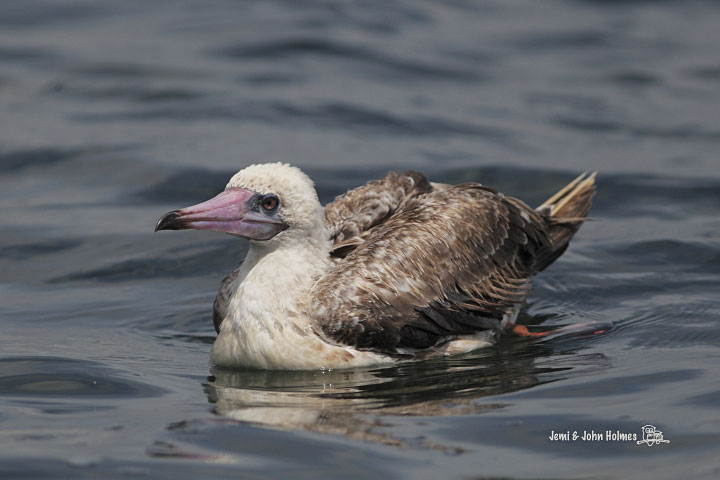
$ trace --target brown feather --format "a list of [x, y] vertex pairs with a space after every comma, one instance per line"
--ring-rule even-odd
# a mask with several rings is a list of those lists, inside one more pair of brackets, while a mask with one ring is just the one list
[[518, 200], [508, 198], [487, 187], [469, 183], [416, 195], [384, 221], [366, 231], [365, 241], [336, 264], [315, 286], [311, 293], [313, 311], [318, 312], [317, 320], [326, 336], [339, 343], [391, 353], [400, 349], [425, 348], [444, 341], [453, 336], [469, 334], [498, 325], [503, 316], [525, 297], [533, 270], [533, 252], [549, 248], [551, 244], [546, 219]]
[[233, 292], [231, 287], [233, 282], [237, 277], [240, 267], [238, 267], [234, 270], [222, 280], [220, 288], [213, 303], [213, 324], [216, 331], [218, 334], [220, 331], [220, 326], [227, 314], [228, 305]]
[[338, 197], [325, 207], [325, 223], [334, 244], [331, 254], [335, 257], [344, 258], [358, 245], [364, 242], [364, 238], [370, 229], [388, 218], [403, 207], [408, 201], [417, 196], [432, 191], [432, 187], [425, 177], [420, 172], [408, 171], [399, 176], [392, 171], [383, 179], [369, 182], [365, 185], [353, 189]]

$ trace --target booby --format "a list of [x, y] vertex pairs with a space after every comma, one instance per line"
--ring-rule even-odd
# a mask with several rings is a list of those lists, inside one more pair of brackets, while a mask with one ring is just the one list
[[251, 165], [232, 176], [224, 191], [208, 201], [162, 215], [154, 230], [200, 229], [217, 231], [248, 239], [251, 245], [243, 262], [223, 280], [213, 306], [214, 325], [218, 335], [211, 349], [211, 359], [217, 366], [299, 370], [356, 367], [472, 350], [490, 342], [494, 331], [509, 325], [518, 334], [528, 334], [527, 329], [512, 322], [529, 289], [532, 277], [560, 256], [585, 219], [595, 190], [594, 175], [582, 174], [535, 210], [519, 200], [477, 183], [453, 185], [431, 183], [420, 172], [389, 173], [386, 177], [348, 191], [323, 208], [311, 179], [298, 168], [284, 163]]

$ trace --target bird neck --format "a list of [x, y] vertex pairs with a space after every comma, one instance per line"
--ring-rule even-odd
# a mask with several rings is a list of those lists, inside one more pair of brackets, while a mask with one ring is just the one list
[[235, 319], [240, 322], [267, 314], [275, 319], [285, 317], [289, 310], [298, 311], [302, 303], [315, 280], [325, 273], [331, 265], [329, 253], [330, 249], [330, 242], [326, 240], [320, 241], [316, 238], [308, 238], [303, 241], [287, 242], [272, 244], [257, 242], [251, 242], [249, 251], [239, 271], [236, 290], [231, 299], [231, 308], [236, 312]]
[[307, 306], [310, 290], [315, 280], [325, 273], [330, 267], [329, 246], [325, 247], [316, 242], [300, 242], [271, 246], [253, 243], [238, 273], [225, 317], [211, 352], [211, 357], [217, 365], [251, 365], [267, 367], [281, 364], [279, 359], [285, 358], [287, 351], [292, 351], [292, 346], [314, 337]]

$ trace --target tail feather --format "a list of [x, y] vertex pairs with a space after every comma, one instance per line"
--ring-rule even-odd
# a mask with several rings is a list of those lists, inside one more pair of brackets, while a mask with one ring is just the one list
[[575, 179], [551, 197], [536, 209], [547, 221], [551, 245], [543, 252], [538, 255], [535, 266], [537, 271], [541, 271], [555, 261], [568, 247], [569, 242], [587, 218], [587, 214], [592, 204], [592, 198], [595, 192], [595, 172], [589, 174], [586, 172]]
[[590, 208], [592, 197], [595, 192], [595, 179], [597, 172], [593, 172], [589, 174], [586, 172], [579, 176], [555, 194], [541, 205], [538, 209], [550, 208], [550, 216], [556, 220], [575, 221], [580, 221], [584, 220]]

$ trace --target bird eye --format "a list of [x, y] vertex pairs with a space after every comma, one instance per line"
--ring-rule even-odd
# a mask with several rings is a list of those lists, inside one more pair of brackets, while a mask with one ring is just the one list
[[279, 201], [277, 197], [273, 195], [269, 195], [262, 199], [261, 204], [264, 210], [268, 211], [272, 211], [276, 209], [278, 207]]

